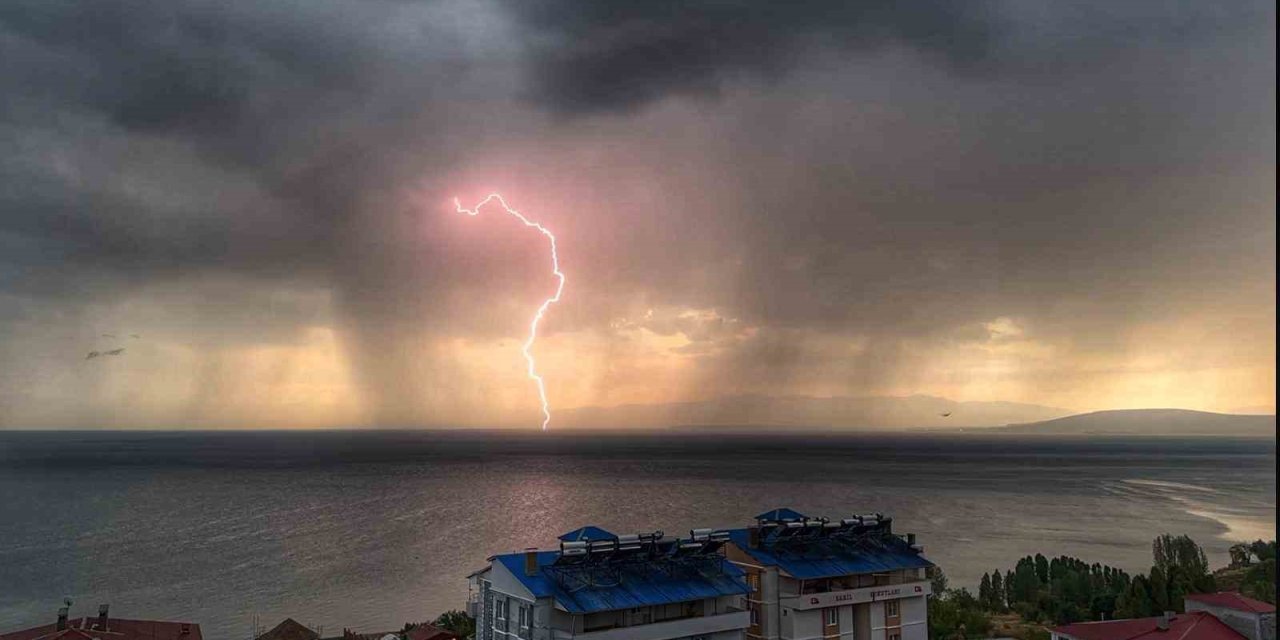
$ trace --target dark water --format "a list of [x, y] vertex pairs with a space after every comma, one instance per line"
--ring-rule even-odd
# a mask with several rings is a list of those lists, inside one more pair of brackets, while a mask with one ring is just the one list
[[73, 597], [82, 616], [107, 601], [118, 616], [195, 620], [210, 638], [248, 638], [255, 614], [269, 627], [287, 615], [337, 634], [343, 626], [381, 631], [464, 605], [466, 573], [483, 565], [486, 555], [551, 543], [558, 533], [588, 523], [623, 532], [660, 528], [671, 534], [697, 526], [740, 526], [757, 513], [781, 505], [828, 516], [879, 510], [894, 515], [896, 530], [917, 532], [931, 557], [961, 586], [1030, 552], [1065, 553], [1142, 572], [1150, 563], [1150, 539], [1161, 532], [1188, 533], [1205, 546], [1214, 564], [1224, 564], [1229, 539], [1275, 535], [1275, 442], [1241, 440], [1019, 439], [984, 436], [609, 436], [442, 432], [0, 433], [0, 632], [50, 621], [63, 596]]

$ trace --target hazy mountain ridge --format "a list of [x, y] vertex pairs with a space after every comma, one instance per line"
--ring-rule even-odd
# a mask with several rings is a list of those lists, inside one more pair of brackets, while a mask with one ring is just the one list
[[1024, 424], [1011, 425], [997, 430], [1005, 433], [1060, 435], [1139, 435], [1276, 437], [1276, 416], [1227, 414], [1177, 409], [1135, 409], [1100, 411]]
[[731, 425], [738, 427], [796, 427], [881, 430], [921, 428], [980, 427], [1049, 420], [1073, 414], [1072, 410], [1059, 408], [1009, 402], [961, 402], [925, 395], [905, 396], [835, 397], [781, 396], [743, 395], [696, 402], [604, 407], [588, 407], [557, 411], [556, 418], [557, 426], [571, 428], [650, 428]]

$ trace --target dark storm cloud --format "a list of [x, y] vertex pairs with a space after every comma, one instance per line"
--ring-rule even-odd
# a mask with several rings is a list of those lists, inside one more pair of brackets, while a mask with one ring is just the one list
[[[648, 328], [660, 336], [687, 335], [709, 395], [721, 387], [746, 392], [820, 374], [844, 379], [852, 392], [911, 374], [927, 357], [902, 346], [909, 341], [971, 340], [996, 315], [1024, 318], [1039, 336], [1078, 338], [1090, 348], [1113, 347], [1133, 324], [1201, 299], [1239, 297], [1231, 282], [1274, 259], [1274, 224], [1256, 213], [1274, 204], [1274, 6], [1266, 3], [1203, 4], [976, 2], [637, 2], [570, 0], [467, 2], [61, 2], [44, 0], [0, 4], [0, 322], [37, 332], [46, 322], [93, 323], [93, 310], [116, 301], [159, 296], [148, 309], [193, 308], [199, 322], [175, 312], [165, 322], [231, 343], [284, 340], [291, 330], [326, 321], [319, 300], [331, 300], [344, 348], [372, 402], [403, 425], [418, 420], [461, 379], [449, 355], [405, 348], [434, 336], [488, 339], [518, 330], [545, 247], [485, 216], [460, 229], [432, 211], [458, 188], [523, 188], [529, 200], [564, 192], [551, 214], [574, 272], [569, 295], [549, 320], [546, 331], [599, 329], [619, 314], [636, 323], [648, 305], [671, 317]], [[0, 333], [0, 360], [21, 361], [37, 351]], [[714, 321], [681, 315], [686, 309], [716, 310]], [[625, 181], [637, 180], [647, 200], [627, 196]], [[591, 208], [575, 208], [578, 196], [594, 196]], [[864, 342], [856, 354], [831, 347]], [[427, 204], [404, 201], [417, 190]]]
[[[399, 3], [289, 3], [111, 2], [12, 2], [0, 7], [0, 41], [7, 70], [0, 79], [4, 135], [18, 152], [5, 158], [2, 231], [48, 246], [41, 261], [52, 272], [40, 281], [51, 284], [76, 265], [142, 279], [208, 270], [243, 272], [278, 280], [326, 278], [351, 256], [362, 235], [385, 235], [385, 212], [370, 211], [372, 199], [403, 185], [407, 176], [450, 161], [442, 132], [449, 105], [435, 96], [465, 68], [465, 59], [425, 13], [407, 13], [395, 26]], [[413, 151], [414, 145], [431, 145], [434, 158], [426, 159]], [[424, 124], [423, 109], [433, 109], [436, 120]]]
[[778, 76], [801, 62], [805, 49], [822, 44], [861, 51], [901, 43], [958, 68], [977, 65], [990, 55], [996, 20], [989, 3], [922, 0], [899, 2], [891, 0], [807, 0], [800, 2], [771, 2], [767, 0], [700, 0], [692, 2], [629, 2], [625, 0], [516, 0], [507, 4], [528, 25], [541, 33], [535, 44], [536, 96], [557, 110], [580, 113], [635, 107], [672, 93], [703, 93], [716, 90], [725, 77], [737, 74]]
[[[444, 129], [450, 106], [436, 97], [465, 72], [466, 56], [458, 52], [453, 34], [435, 28], [434, 4], [120, 2], [9, 2], [0, 7], [0, 95], [0, 140], [5, 141], [0, 198], [0, 246], [18, 248], [0, 255], [0, 281], [6, 282], [6, 334], [16, 322], [41, 323], [52, 314], [68, 317], [177, 279], [200, 291], [163, 288], [171, 305], [188, 306], [215, 295], [218, 304], [199, 305], [206, 321], [191, 331], [221, 331], [224, 341], [259, 340], [316, 320], [314, 304], [295, 313], [258, 306], [257, 300], [291, 290], [339, 289], [337, 314], [359, 317], [375, 327], [389, 304], [376, 295], [401, 278], [392, 267], [361, 255], [367, 248], [400, 245], [391, 192], [452, 159]], [[17, 358], [24, 347], [11, 341], [0, 346]], [[240, 321], [246, 312], [258, 315], [257, 327]], [[351, 321], [352, 331], [363, 330], [364, 321]]]

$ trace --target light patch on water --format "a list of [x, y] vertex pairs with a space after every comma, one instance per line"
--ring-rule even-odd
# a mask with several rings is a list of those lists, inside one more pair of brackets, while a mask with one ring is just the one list
[[1276, 535], [1276, 526], [1274, 520], [1245, 513], [1240, 510], [1225, 509], [1220, 505], [1205, 501], [1223, 493], [1213, 488], [1186, 483], [1145, 479], [1123, 479], [1122, 483], [1131, 488], [1146, 488], [1151, 493], [1165, 498], [1177, 503], [1186, 514], [1212, 520], [1226, 529], [1216, 536], [1221, 539], [1232, 542], [1249, 541], [1260, 539], [1274, 539]]
[[1275, 540], [1277, 528], [1274, 521], [1234, 515], [1202, 509], [1188, 508], [1185, 513], [1217, 521], [1228, 529], [1219, 535], [1219, 538], [1234, 542], [1261, 540]]
[[1167, 489], [1178, 489], [1195, 491], [1215, 494], [1220, 492], [1211, 488], [1185, 483], [1166, 481], [1143, 479], [1126, 479], [1121, 481], [1128, 484]]

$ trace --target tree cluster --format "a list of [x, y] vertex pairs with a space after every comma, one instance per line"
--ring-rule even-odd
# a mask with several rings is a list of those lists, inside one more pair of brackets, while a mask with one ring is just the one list
[[992, 625], [991, 620], [985, 607], [966, 589], [948, 589], [948, 580], [941, 568], [933, 566], [930, 576], [932, 591], [928, 605], [928, 615], [929, 637], [935, 640], [963, 640], [987, 637]]
[[[439, 615], [431, 624], [436, 627], [450, 632], [465, 640], [474, 640], [476, 633], [476, 620], [463, 611], [459, 610], [449, 610]], [[408, 631], [424, 623], [406, 623], [400, 635], [403, 639]]]
[[1187, 594], [1212, 592], [1216, 590], [1216, 582], [1210, 570], [1203, 549], [1186, 535], [1175, 536], [1164, 534], [1153, 540], [1153, 565], [1148, 574], [1136, 576], [1116, 603], [1116, 617], [1130, 618], [1154, 616], [1166, 611], [1183, 611], [1183, 599]]
[[1241, 543], [1232, 546], [1229, 551], [1233, 568], [1245, 569], [1239, 589], [1244, 595], [1274, 604], [1276, 600], [1276, 541], [1257, 540], [1251, 543]]
[[1130, 583], [1130, 575], [1119, 569], [1097, 563], [1089, 564], [1082, 560], [1065, 555], [1050, 559], [1041, 554], [1021, 558], [1012, 570], [1002, 573], [998, 570], [984, 575], [979, 586], [978, 600], [986, 610], [1000, 613], [1013, 610], [1029, 621], [1050, 621], [1060, 624], [1083, 620], [1107, 619], [1113, 616], [1117, 598]]

